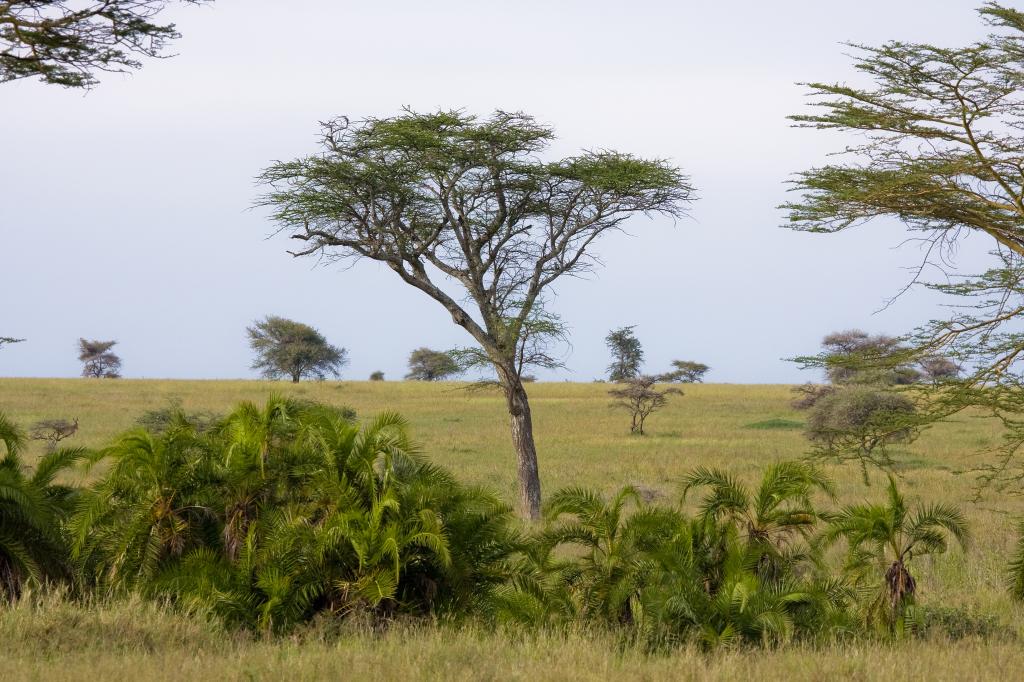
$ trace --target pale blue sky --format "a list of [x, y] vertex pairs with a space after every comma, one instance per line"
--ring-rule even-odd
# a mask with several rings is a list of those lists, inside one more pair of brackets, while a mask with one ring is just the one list
[[[273, 237], [264, 211], [248, 209], [258, 192], [252, 178], [271, 161], [313, 152], [318, 121], [338, 114], [387, 116], [407, 104], [419, 109], [460, 108], [483, 114], [497, 108], [526, 111], [557, 128], [556, 155], [595, 146], [672, 159], [691, 176], [701, 196], [685, 222], [634, 219], [627, 235], [608, 236], [596, 249], [605, 264], [591, 279], [557, 284], [554, 308], [572, 329], [567, 371], [540, 374], [545, 379], [589, 380], [602, 374], [608, 361], [602, 338], [611, 327], [632, 323], [647, 352], [647, 371], [662, 371], [673, 358], [697, 359], [714, 367], [708, 380], [722, 382], [797, 382], [811, 378], [780, 358], [813, 351], [824, 333], [849, 326], [896, 334], [941, 313], [934, 297], [913, 292], [882, 313], [872, 314], [907, 281], [920, 256], [898, 224], [886, 223], [838, 236], [811, 236], [779, 228], [786, 178], [844, 145], [841, 135], [791, 129], [784, 116], [801, 111], [804, 92], [797, 81], [857, 79], [841, 41], [878, 43], [890, 38], [958, 45], [984, 34], [971, 2], [923, 0], [675, 2], [393, 2], [218, 0], [213, 6], [170, 11], [183, 34], [173, 59], [150, 61], [132, 76], [109, 75], [88, 95], [26, 80], [0, 87], [0, 333], [30, 340], [0, 351], [0, 376], [76, 376], [76, 338], [119, 339], [125, 377], [253, 377], [244, 327], [266, 313], [311, 323], [351, 353], [345, 378], [362, 379], [378, 368], [398, 379], [412, 347], [447, 348], [469, 342], [439, 306], [374, 263], [323, 267], [285, 255], [288, 240]], [[957, 262], [967, 271], [984, 265], [987, 243], [979, 239], [966, 242]]]

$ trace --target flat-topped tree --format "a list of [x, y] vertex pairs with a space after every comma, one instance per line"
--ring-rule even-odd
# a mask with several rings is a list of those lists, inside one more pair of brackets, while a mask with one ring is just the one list
[[367, 258], [383, 262], [404, 281], [439, 302], [473, 338], [493, 366], [506, 399], [517, 458], [521, 508], [531, 519], [539, 517], [541, 494], [530, 408], [521, 377], [524, 369], [522, 335], [543, 305], [542, 293], [563, 275], [581, 275], [595, 263], [589, 250], [599, 236], [618, 227], [634, 213], [680, 216], [693, 191], [684, 175], [665, 160], [647, 160], [612, 151], [590, 151], [556, 161], [539, 158], [554, 137], [553, 131], [526, 114], [499, 112], [483, 119], [454, 110], [422, 114], [408, 109], [398, 116], [354, 122], [341, 118], [323, 124], [323, 150], [318, 154], [271, 165], [260, 178], [269, 187], [261, 203], [272, 208], [275, 222], [305, 245], [293, 255], [335, 258]]
[[89, 378], [120, 378], [121, 358], [111, 350], [117, 344], [117, 340], [102, 341], [79, 338], [79, 359], [83, 364], [82, 376]]
[[0, 336], [0, 349], [5, 345], [10, 344], [19, 343], [24, 341], [24, 339], [20, 339], [11, 337], [6, 337]]

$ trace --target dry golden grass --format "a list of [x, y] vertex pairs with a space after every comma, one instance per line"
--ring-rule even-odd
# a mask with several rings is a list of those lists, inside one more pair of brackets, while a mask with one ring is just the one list
[[[485, 679], [879, 679], [1017, 679], [1024, 673], [1024, 654], [1016, 644], [998, 641], [914, 642], [893, 647], [862, 644], [811, 651], [794, 647], [776, 652], [735, 652], [708, 658], [691, 651], [656, 657], [617, 651], [610, 640], [548, 635], [506, 646], [503, 638], [478, 632], [441, 629], [401, 629], [378, 638], [354, 634], [333, 640], [248, 642], [209, 632], [170, 613], [113, 616], [119, 607], [78, 613], [62, 626], [60, 614], [73, 607], [52, 605], [36, 611], [25, 608], [2, 615], [0, 633], [11, 656], [2, 670], [19, 678], [76, 677], [235, 679], [264, 678], [311, 679], [326, 677]], [[543, 483], [547, 493], [565, 485], [589, 485], [608, 491], [627, 483], [640, 484], [674, 501], [680, 477], [697, 464], [720, 466], [752, 482], [766, 462], [803, 456], [808, 447], [799, 428], [753, 428], [749, 425], [772, 420], [802, 421], [802, 415], [789, 409], [790, 389], [785, 386], [696, 385], [650, 419], [648, 437], [630, 436], [627, 415], [609, 408], [608, 387], [600, 384], [538, 383], [530, 386]], [[189, 381], [0, 379], [0, 409], [25, 426], [41, 418], [80, 418], [81, 430], [70, 443], [98, 447], [132, 424], [141, 413], [179, 399], [185, 409], [224, 412], [239, 400], [262, 400], [272, 391], [353, 407], [362, 418], [389, 408], [404, 415], [426, 454], [467, 481], [490, 485], [511, 500], [515, 476], [503, 399], [494, 391], [467, 391], [462, 384], [398, 382], [333, 382], [293, 384], [252, 381]], [[993, 616], [1012, 633], [1024, 634], [1024, 610], [1007, 599], [1003, 576], [1016, 518], [1024, 514], [1024, 500], [991, 492], [974, 503], [974, 476], [963, 472], [986, 460], [980, 450], [998, 444], [999, 427], [985, 420], [962, 417], [927, 431], [917, 442], [898, 451], [904, 490], [912, 500], [953, 502], [962, 505], [972, 525], [975, 546], [965, 557], [959, 550], [918, 563], [922, 601]], [[881, 486], [865, 487], [855, 466], [831, 467], [845, 502], [881, 496]], [[64, 649], [38, 645], [45, 638], [73, 642]], [[183, 639], [174, 633], [182, 628], [191, 633]]]

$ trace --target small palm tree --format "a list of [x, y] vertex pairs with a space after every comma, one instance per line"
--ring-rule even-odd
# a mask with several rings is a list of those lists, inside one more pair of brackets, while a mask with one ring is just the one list
[[93, 454], [93, 462], [108, 461], [111, 467], [102, 478], [81, 495], [69, 525], [72, 538], [72, 555], [85, 582], [99, 584], [109, 588], [129, 588], [156, 575], [167, 560], [181, 556], [192, 547], [216, 542], [212, 511], [207, 495], [212, 459], [204, 441], [188, 423], [180, 422], [164, 433], [155, 435], [142, 430], [131, 431], [111, 446]]
[[552, 548], [562, 544], [573, 544], [583, 549], [582, 557], [563, 569], [564, 579], [580, 599], [580, 611], [586, 617], [601, 617], [611, 622], [634, 623], [640, 592], [656, 572], [657, 566], [649, 553], [674, 536], [686, 520], [675, 510], [644, 505], [639, 489], [627, 485], [609, 499], [593, 491], [581, 488], [566, 488], [555, 493], [548, 501], [545, 512], [552, 525], [541, 535], [543, 543]]
[[1012, 555], [1008, 570], [1008, 581], [1011, 594], [1016, 600], [1024, 600], [1024, 520], [1018, 524], [1017, 531], [1016, 545]]
[[919, 505], [911, 512], [893, 477], [889, 477], [886, 504], [865, 504], [848, 506], [832, 516], [823, 540], [825, 547], [841, 538], [846, 540], [848, 548], [846, 568], [857, 584], [878, 585], [877, 597], [869, 603], [865, 616], [869, 623], [878, 622], [890, 629], [901, 628], [906, 607], [914, 603], [917, 585], [909, 566], [915, 557], [946, 552], [950, 535], [966, 550], [969, 542], [969, 531], [966, 521], [958, 507], [946, 504]]
[[727, 473], [717, 469], [698, 468], [684, 479], [683, 498], [694, 488], [709, 488], [700, 506], [702, 516], [715, 521], [734, 523], [749, 543], [757, 549], [758, 571], [766, 577], [779, 574], [782, 563], [803, 557], [805, 548], [797, 546], [793, 540], [809, 538], [820, 518], [812, 502], [814, 492], [823, 492], [832, 500], [835, 496], [834, 483], [810, 464], [789, 461], [771, 465], [767, 468], [757, 489], [752, 491]]
[[21, 453], [26, 441], [22, 430], [0, 412], [0, 440], [5, 450], [0, 462], [0, 599], [17, 599], [26, 582], [40, 583], [48, 579], [65, 578], [68, 574], [68, 551], [62, 526], [75, 496], [75, 489], [53, 482], [57, 475], [86, 455], [83, 449], [61, 449], [48, 453], [40, 459], [33, 472], [23, 465]]
[[[190, 542], [186, 553], [166, 555], [158, 575], [146, 580], [152, 590], [186, 604], [208, 609], [230, 622], [265, 631], [282, 631], [322, 611], [341, 615], [357, 609], [383, 615], [398, 609], [426, 612], [445, 591], [488, 585], [487, 570], [501, 571], [501, 551], [482, 547], [489, 537], [498, 537], [511, 512], [496, 509], [491, 513], [474, 512], [471, 505], [483, 498], [468, 493], [447, 473], [420, 460], [407, 434], [405, 420], [388, 412], [361, 426], [340, 410], [272, 397], [263, 407], [244, 403], [201, 440], [211, 466], [184, 497], [202, 502], [206, 516], [219, 531]], [[457, 577], [451, 558], [451, 547], [463, 554]]]

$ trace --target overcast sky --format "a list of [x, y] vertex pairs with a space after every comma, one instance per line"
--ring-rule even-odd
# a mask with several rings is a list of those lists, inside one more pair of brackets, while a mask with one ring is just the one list
[[[929, 0], [666, 2], [396, 2], [219, 0], [211, 6], [166, 12], [183, 33], [173, 59], [150, 60], [132, 76], [108, 75], [88, 94], [30, 81], [0, 84], [0, 333], [29, 339], [0, 351], [0, 376], [76, 376], [77, 338], [118, 339], [126, 377], [220, 378], [253, 376], [244, 327], [257, 317], [273, 313], [309, 323], [351, 354], [345, 378], [364, 379], [374, 369], [399, 379], [411, 348], [424, 345], [442, 349], [471, 342], [438, 305], [376, 263], [323, 267], [287, 256], [288, 240], [274, 237], [265, 211], [249, 209], [259, 191], [252, 179], [268, 163], [316, 151], [317, 121], [337, 115], [385, 117], [407, 104], [419, 109], [523, 110], [557, 129], [552, 156], [598, 147], [672, 159], [690, 175], [700, 195], [686, 221], [633, 218], [625, 235], [608, 235], [596, 249], [605, 265], [587, 280], [558, 282], [552, 306], [572, 329], [566, 369], [540, 377], [586, 381], [602, 375], [609, 360], [602, 339], [612, 326], [636, 325], [649, 373], [665, 370], [673, 358], [698, 360], [713, 366], [710, 382], [797, 382], [813, 378], [782, 358], [814, 351], [825, 332], [852, 327], [895, 334], [942, 313], [934, 296], [914, 292], [875, 314], [909, 279], [922, 254], [891, 221], [833, 237], [795, 233], [780, 227], [788, 175], [818, 163], [845, 143], [841, 134], [791, 129], [785, 117], [804, 108], [802, 81], [857, 80], [842, 41], [876, 44], [892, 38], [957, 46], [984, 34], [971, 1]], [[957, 262], [967, 272], [987, 263], [985, 240], [967, 241]]]

